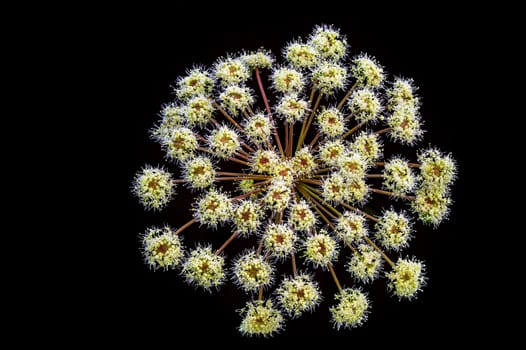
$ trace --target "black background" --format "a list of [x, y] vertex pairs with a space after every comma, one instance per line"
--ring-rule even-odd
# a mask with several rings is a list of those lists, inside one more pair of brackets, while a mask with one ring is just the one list
[[[94, 59], [104, 66], [104, 79], [100, 83], [105, 106], [100, 112], [111, 130], [105, 159], [110, 159], [113, 179], [119, 180], [111, 186], [118, 199], [101, 204], [108, 210], [109, 224], [97, 234], [101, 244], [93, 254], [101, 253], [102, 270], [93, 273], [97, 284], [88, 286], [93, 292], [93, 309], [90, 302], [87, 311], [96, 313], [99, 320], [89, 325], [90, 334], [125, 337], [129, 340], [147, 339], [170, 342], [185, 339], [222, 344], [268, 342], [278, 343], [293, 340], [327, 337], [344, 340], [348, 345], [378, 343], [409, 344], [416, 338], [447, 342], [457, 336], [470, 340], [466, 325], [475, 321], [473, 301], [477, 296], [476, 283], [470, 272], [476, 269], [467, 244], [479, 233], [469, 226], [472, 215], [473, 187], [467, 179], [475, 177], [470, 147], [475, 137], [470, 125], [472, 101], [465, 83], [474, 73], [469, 65], [468, 54], [477, 49], [480, 33], [460, 25], [459, 15], [432, 16], [433, 9], [421, 16], [398, 16], [377, 19], [369, 14], [349, 14], [334, 8], [330, 15], [319, 14], [316, 10], [295, 13], [255, 10], [242, 16], [209, 10], [204, 14], [195, 8], [180, 9], [153, 13], [119, 13], [105, 21], [111, 25], [95, 44], [99, 50]], [[152, 127], [162, 104], [174, 98], [171, 87], [177, 77], [194, 64], [211, 65], [217, 57], [244, 49], [269, 48], [278, 56], [284, 44], [299, 36], [308, 36], [315, 24], [333, 24], [347, 35], [351, 54], [366, 52], [376, 57], [390, 74], [414, 78], [423, 102], [422, 113], [427, 132], [421, 147], [431, 144], [453, 154], [458, 161], [459, 177], [453, 188], [454, 203], [450, 219], [434, 230], [417, 223], [417, 233], [406, 253], [424, 260], [428, 268], [429, 283], [416, 300], [400, 302], [387, 294], [384, 278], [364, 288], [369, 294], [372, 304], [369, 320], [359, 329], [336, 331], [332, 329], [328, 307], [333, 304], [332, 296], [336, 289], [328, 273], [317, 272], [316, 277], [321, 285], [325, 300], [314, 313], [286, 323], [285, 331], [270, 340], [243, 339], [237, 331], [240, 320], [235, 310], [246, 304], [247, 296], [228, 283], [218, 292], [210, 294], [187, 285], [177, 272], [152, 272], [142, 263], [138, 235], [148, 226], [166, 223], [176, 227], [188, 220], [187, 198], [176, 197], [172, 204], [161, 213], [145, 212], [130, 192], [130, 184], [136, 171], [144, 164], [164, 164], [162, 150], [148, 138], [148, 129]], [[184, 233], [185, 244], [191, 247], [197, 242], [210, 242], [217, 247], [231, 234], [228, 229], [213, 231], [194, 227]], [[230, 258], [241, 245], [235, 242], [225, 251]], [[340, 279], [349, 287], [353, 281], [341, 272]], [[169, 170], [176, 171], [175, 164], [167, 164]], [[414, 155], [414, 151], [408, 150], [407, 156]]]

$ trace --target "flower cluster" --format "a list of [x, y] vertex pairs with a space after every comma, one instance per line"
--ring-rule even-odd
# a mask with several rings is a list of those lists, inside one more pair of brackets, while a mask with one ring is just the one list
[[[175, 100], [162, 107], [159, 121], [151, 132], [152, 139], [159, 143], [171, 165], [165, 168], [146, 165], [133, 179], [132, 190], [145, 209], [158, 211], [164, 209], [178, 192], [188, 192], [194, 201], [188, 204], [191, 219], [176, 229], [169, 227], [147, 227], [141, 237], [144, 260], [153, 270], [179, 270], [188, 283], [207, 291], [217, 289], [229, 279], [248, 295], [246, 306], [240, 310], [240, 333], [249, 336], [270, 336], [284, 329], [286, 322], [316, 309], [324, 296], [312, 272], [317, 268], [333, 278], [337, 292], [333, 297], [325, 291], [335, 329], [350, 329], [363, 325], [371, 308], [371, 302], [361, 286], [383, 277], [386, 289], [399, 299], [413, 299], [426, 283], [424, 262], [402, 255], [421, 224], [436, 226], [447, 217], [451, 203], [451, 186], [457, 175], [456, 164], [451, 155], [432, 147], [417, 150], [416, 155], [392, 156], [384, 151], [392, 142], [414, 147], [423, 137], [420, 101], [415, 84], [411, 79], [396, 77], [391, 80], [384, 67], [374, 58], [364, 53], [352, 56], [346, 37], [334, 26], [316, 26], [310, 37], [289, 42], [282, 51], [283, 63], [269, 51], [244, 52], [220, 58], [209, 68], [195, 66], [175, 83]], [[190, 247], [191, 233], [185, 230], [195, 224], [213, 229], [218, 236], [230, 230], [221, 246], [201, 245]], [[242, 239], [251, 242], [251, 249], [236, 254], [232, 242]], [[290, 273], [279, 275], [276, 268], [283, 265]], [[393, 200], [389, 208], [384, 207], [381, 197]], [[273, 93], [271, 102], [267, 96], [269, 86]], [[180, 236], [187, 232], [184, 246]], [[392, 261], [390, 255], [401, 254]]]

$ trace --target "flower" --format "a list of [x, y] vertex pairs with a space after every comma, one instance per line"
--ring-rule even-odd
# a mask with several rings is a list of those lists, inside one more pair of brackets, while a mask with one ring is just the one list
[[416, 178], [411, 169], [406, 161], [400, 158], [396, 157], [389, 161], [384, 164], [383, 181], [385, 188], [392, 192], [396, 195], [403, 195], [407, 193], [412, 191], [416, 185]]
[[186, 179], [186, 183], [193, 189], [203, 189], [212, 185], [214, 181], [216, 173], [211, 160], [208, 157], [199, 156], [187, 161], [184, 165], [184, 178]]
[[242, 334], [250, 336], [254, 335], [270, 336], [278, 332], [283, 326], [284, 319], [279, 310], [274, 307], [271, 300], [259, 300], [248, 302], [245, 307], [239, 311], [243, 318], [239, 330]]
[[249, 70], [243, 59], [239, 58], [234, 58], [228, 57], [219, 59], [215, 66], [215, 77], [219, 80], [222, 85], [227, 86], [233, 84], [238, 84], [246, 82], [250, 76]]
[[338, 247], [335, 241], [325, 230], [321, 230], [320, 233], [315, 234], [306, 238], [304, 245], [304, 256], [307, 261], [311, 263], [316, 267], [320, 267], [325, 268], [337, 257], [338, 253]]
[[133, 193], [137, 196], [144, 207], [148, 209], [159, 210], [166, 206], [173, 196], [175, 184], [170, 173], [161, 168], [156, 168], [146, 165], [141, 172], [136, 175], [132, 185]]
[[303, 75], [301, 72], [294, 69], [285, 67], [280, 67], [282, 68], [275, 69], [272, 75], [273, 86], [278, 92], [286, 94], [296, 93], [303, 90], [305, 84]]
[[439, 186], [423, 184], [416, 192], [416, 198], [412, 203], [412, 209], [418, 216], [421, 221], [428, 224], [432, 224], [436, 226], [446, 218], [447, 218], [449, 211], [449, 207], [452, 202], [447, 191], [443, 188]]
[[[228, 274], [239, 289], [252, 296], [257, 293], [257, 300], [249, 300], [242, 310], [239, 331], [245, 336], [271, 336], [283, 329], [286, 318], [293, 319], [317, 307], [321, 299], [321, 290], [312, 273], [330, 275], [339, 291], [335, 296], [335, 304], [329, 308], [335, 329], [356, 328], [366, 321], [370, 304], [366, 293], [356, 288], [341, 288], [351, 278], [358, 283], [367, 284], [378, 278], [383, 269], [392, 295], [411, 300], [425, 284], [424, 266], [419, 260], [400, 257], [400, 250], [409, 246], [414, 231], [426, 224], [436, 226], [448, 217], [452, 199], [452, 185], [457, 175], [457, 166], [452, 156], [431, 146], [413, 149], [417, 153], [405, 154], [425, 137], [420, 112], [420, 99], [413, 79], [390, 76], [375, 59], [364, 53], [347, 60], [350, 49], [346, 37], [332, 25], [318, 25], [307, 38], [290, 41], [283, 50], [281, 63], [269, 50], [243, 51], [220, 58], [210, 67], [194, 66], [177, 79], [174, 99], [162, 105], [158, 121], [150, 131], [151, 139], [160, 144], [170, 168], [144, 166], [133, 179], [132, 190], [141, 205], [148, 209], [160, 210], [168, 205], [174, 195], [176, 184], [183, 184], [177, 192], [183, 206], [187, 199], [193, 218], [175, 230], [168, 227], [146, 227], [140, 241], [145, 262], [152, 270], [179, 270], [189, 283], [208, 291], [226, 282], [225, 262], [229, 264]], [[229, 234], [224, 242], [213, 240], [213, 245], [200, 245], [186, 253], [181, 241], [182, 232], [198, 222], [201, 229], [223, 227]], [[185, 215], [177, 212], [169, 217], [175, 220]], [[273, 286], [278, 270], [282, 278]], [[248, 248], [240, 253], [235, 250], [241, 246]], [[222, 240], [222, 231], [213, 236]], [[228, 262], [225, 256], [238, 256]], [[184, 234], [189, 240], [196, 235]], [[239, 245], [230, 243], [242, 239]]]
[[418, 160], [420, 163], [420, 174], [425, 182], [430, 184], [439, 186], [445, 189], [456, 178], [456, 165], [450, 154], [443, 154], [437, 149], [430, 148], [418, 154]]
[[412, 79], [408, 79], [396, 78], [392, 84], [391, 88], [386, 91], [386, 95], [388, 99], [388, 103], [387, 104], [389, 109], [393, 109], [399, 106], [404, 106], [417, 109], [418, 108], [419, 100], [418, 96], [414, 95], [417, 88], [413, 84]]
[[340, 64], [327, 62], [322, 62], [324, 63], [319, 64], [316, 68], [312, 73], [312, 78], [313, 82], [322, 95], [332, 95], [338, 91], [344, 88], [347, 81], [347, 69]]
[[404, 105], [397, 105], [393, 110], [392, 114], [387, 119], [387, 124], [390, 128], [389, 135], [393, 140], [405, 144], [412, 145], [422, 137], [423, 133], [421, 126], [421, 122], [416, 110], [415, 107]]
[[166, 226], [161, 228], [152, 227], [148, 228], [143, 236], [143, 256], [146, 263], [154, 270], [162, 268], [166, 270], [173, 269], [179, 265], [184, 255], [183, 248], [179, 237], [170, 227]]
[[241, 200], [238, 204], [234, 210], [233, 219], [235, 225], [238, 232], [247, 234], [253, 232], [257, 231], [261, 224], [261, 218], [263, 214], [261, 208], [257, 203], [252, 200]]
[[293, 229], [297, 231], [307, 231], [313, 227], [316, 223], [316, 218], [310, 207], [305, 200], [302, 200], [293, 204], [290, 209], [289, 222]]
[[235, 131], [225, 126], [219, 128], [214, 130], [209, 137], [208, 141], [210, 145], [210, 149], [214, 155], [220, 158], [227, 158], [233, 156], [241, 147], [239, 136]]
[[319, 54], [317, 49], [311, 45], [299, 43], [300, 42], [291, 42], [284, 50], [284, 55], [288, 62], [293, 66], [297, 68], [304, 69], [310, 69], [317, 65], [319, 61]]
[[352, 256], [347, 265], [347, 270], [358, 280], [364, 283], [372, 282], [373, 280], [377, 278], [382, 267], [382, 259], [381, 254], [368, 244], [361, 244], [357, 251], [353, 252]]
[[265, 261], [263, 257], [257, 254], [253, 251], [250, 251], [238, 257], [233, 266], [233, 273], [239, 286], [244, 290], [248, 292], [271, 284], [273, 280], [273, 270], [271, 265]]
[[379, 87], [383, 81], [385, 77], [384, 76], [383, 68], [371, 57], [369, 57], [366, 53], [357, 57], [353, 61], [353, 66], [351, 67], [351, 71], [356, 79], [359, 86], [366, 87]]
[[369, 88], [363, 88], [355, 91], [350, 99], [349, 98], [348, 104], [351, 114], [359, 123], [363, 123], [377, 120], [382, 109], [380, 101], [374, 92]]
[[275, 60], [270, 52], [263, 49], [259, 49], [258, 51], [253, 52], [243, 55], [241, 58], [248, 67], [253, 70], [257, 68], [258, 69], [271, 68]]
[[335, 232], [338, 238], [342, 240], [345, 244], [349, 245], [356, 242], [360, 242], [367, 233], [367, 227], [365, 221], [366, 220], [364, 216], [349, 211], [345, 211], [337, 220], [337, 223]]
[[321, 300], [321, 295], [319, 291], [319, 287], [317, 283], [313, 281], [311, 276], [306, 274], [298, 274], [297, 276], [291, 277], [285, 277], [276, 291], [278, 301], [285, 312], [292, 317], [299, 317], [303, 312], [312, 310], [318, 305]]
[[211, 100], [209, 98], [199, 95], [190, 99], [187, 104], [186, 110], [185, 108], [188, 125], [193, 126], [195, 125], [202, 126], [206, 125], [209, 121], [215, 109]]
[[243, 86], [233, 85], [228, 85], [219, 96], [221, 106], [227, 109], [235, 114], [246, 109], [251, 106], [254, 101], [252, 94], [249, 88]]
[[246, 120], [245, 125], [245, 129], [247, 134], [253, 142], [257, 144], [261, 144], [265, 142], [268, 142], [273, 128], [273, 125], [269, 118], [262, 113], [256, 113], [251, 117]]
[[333, 108], [322, 108], [317, 117], [317, 122], [321, 133], [329, 137], [334, 137], [341, 136], [345, 129], [345, 124], [343, 115], [337, 108], [331, 107]]
[[281, 224], [269, 224], [263, 237], [263, 242], [265, 247], [270, 253], [272, 255], [279, 258], [284, 258], [290, 256], [290, 254], [294, 252], [295, 248], [295, 244], [297, 237], [293, 230], [287, 225]]
[[276, 108], [276, 110], [279, 114], [283, 116], [286, 121], [292, 123], [303, 120], [307, 110], [308, 102], [300, 98], [297, 94], [287, 94], [281, 98], [279, 103]]
[[194, 154], [198, 147], [198, 143], [193, 131], [185, 127], [174, 128], [171, 134], [162, 140], [162, 144], [167, 154], [167, 157], [178, 161], [183, 161], [191, 158]]
[[391, 272], [386, 273], [386, 277], [389, 279], [388, 288], [391, 290], [393, 294], [401, 299], [406, 298], [411, 299], [420, 291], [425, 284], [425, 279], [424, 274], [425, 266], [419, 261], [412, 259], [399, 259], [393, 268]]
[[346, 52], [347, 44], [345, 38], [342, 38], [339, 31], [330, 26], [317, 26], [314, 31], [310, 38], [310, 42], [313, 47], [317, 50], [322, 58], [336, 61], [341, 59], [345, 56]]
[[194, 215], [202, 224], [206, 224], [214, 229], [220, 223], [228, 222], [231, 218], [232, 212], [232, 205], [229, 197], [225, 194], [215, 189], [210, 189], [208, 193], [202, 197], [197, 201], [197, 205], [194, 211]]
[[224, 263], [224, 258], [218, 255], [213, 254], [210, 247], [205, 247], [199, 246], [194, 250], [192, 251], [184, 264], [183, 263], [182, 273], [186, 278], [188, 283], [194, 284], [209, 291], [211, 287], [218, 287], [224, 282], [225, 274], [223, 269]]
[[199, 67], [196, 67], [187, 72], [187, 75], [184, 77], [180, 77], [177, 81], [177, 87], [175, 91], [178, 98], [182, 100], [186, 100], [193, 97], [201, 95], [206, 96], [210, 95], [213, 89], [214, 81], [207, 70]]
[[387, 249], [392, 250], [398, 250], [407, 246], [411, 236], [412, 227], [410, 221], [404, 212], [398, 213], [392, 210], [387, 210], [375, 225], [376, 232], [375, 236], [380, 243]]
[[357, 152], [366, 160], [370, 163], [380, 158], [383, 146], [378, 138], [376, 134], [364, 132], [360, 132], [353, 142], [350, 147], [352, 151]]
[[332, 316], [332, 320], [336, 329], [345, 328], [354, 328], [359, 326], [365, 322], [367, 318], [367, 313], [369, 306], [369, 302], [365, 294], [363, 294], [360, 290], [348, 288], [343, 290], [338, 294], [336, 295], [337, 305], [330, 308]]

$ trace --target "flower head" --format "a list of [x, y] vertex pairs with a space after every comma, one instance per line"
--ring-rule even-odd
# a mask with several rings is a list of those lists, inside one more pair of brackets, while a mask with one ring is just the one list
[[151, 132], [151, 138], [161, 143], [165, 139], [171, 135], [175, 129], [182, 126], [186, 119], [186, 109], [184, 106], [180, 106], [174, 103], [164, 105], [161, 112], [161, 119], [160, 123], [153, 128]]
[[419, 98], [415, 94], [416, 88], [412, 80], [408, 79], [396, 78], [392, 84], [391, 88], [386, 91], [386, 94], [388, 99], [388, 103], [387, 105], [389, 109], [393, 109], [398, 106], [406, 106], [412, 108], [418, 108]]
[[303, 312], [312, 310], [317, 306], [321, 299], [321, 294], [317, 283], [312, 280], [311, 276], [304, 274], [299, 274], [294, 277], [285, 277], [276, 292], [278, 300], [281, 306], [286, 313], [293, 317], [299, 317]]
[[268, 150], [257, 150], [253, 155], [251, 161], [251, 167], [254, 172], [262, 174], [268, 174], [272, 173], [274, 168], [278, 161], [278, 157], [276, 153], [272, 151]]
[[347, 81], [347, 69], [343, 66], [339, 64], [335, 63], [324, 62], [319, 64], [316, 68], [312, 73], [312, 79], [318, 90], [324, 95], [332, 95], [338, 91], [343, 89]]
[[272, 123], [269, 118], [262, 113], [256, 113], [256, 114], [247, 119], [245, 123], [245, 129], [247, 134], [253, 142], [257, 144], [261, 144], [268, 141], [270, 137], [273, 127]]
[[227, 109], [235, 114], [246, 109], [251, 106], [254, 100], [250, 89], [246, 87], [242, 86], [234, 85], [228, 85], [219, 96], [221, 106]]
[[331, 138], [341, 136], [345, 129], [344, 115], [336, 108], [323, 108], [317, 115], [317, 121], [321, 133]]
[[373, 162], [380, 158], [383, 150], [382, 145], [377, 135], [373, 133], [361, 132], [354, 140], [351, 146], [351, 150], [358, 153], [365, 159], [369, 162]]
[[350, 112], [359, 123], [366, 122], [376, 121], [379, 117], [379, 113], [381, 112], [382, 108], [380, 101], [376, 94], [369, 88], [363, 88], [354, 92], [351, 98], [349, 99], [348, 104]]
[[319, 54], [317, 49], [311, 45], [299, 43], [300, 42], [293, 42], [285, 47], [284, 51], [284, 55], [288, 62], [293, 66], [297, 68], [304, 69], [308, 69], [312, 68], [318, 64], [319, 60]]
[[133, 192], [138, 197], [140, 202], [148, 209], [159, 210], [166, 206], [173, 196], [175, 184], [170, 173], [161, 168], [156, 168], [149, 166], [145, 166], [135, 177], [133, 184]]
[[317, 26], [314, 31], [310, 38], [310, 44], [319, 52], [320, 56], [326, 59], [332, 60], [336, 61], [342, 59], [345, 55], [347, 46], [345, 38], [342, 37], [337, 29], [335, 29], [330, 26]]
[[233, 271], [236, 281], [243, 290], [248, 291], [252, 291], [258, 288], [270, 285], [273, 280], [273, 270], [271, 265], [261, 256], [252, 251], [251, 251], [238, 257], [233, 266]]
[[186, 183], [193, 189], [203, 189], [212, 185], [214, 181], [215, 177], [215, 170], [213, 166], [212, 162], [208, 157], [199, 156], [187, 161], [184, 165], [184, 178], [186, 179]]
[[387, 124], [390, 128], [389, 135], [393, 140], [405, 144], [412, 145], [422, 137], [423, 131], [421, 128], [421, 122], [416, 110], [415, 107], [404, 105], [397, 105], [394, 109], [392, 113], [387, 119]]
[[307, 111], [308, 102], [300, 98], [297, 94], [289, 94], [282, 97], [279, 103], [276, 108], [276, 111], [287, 121], [293, 123], [303, 120]]
[[222, 85], [227, 86], [233, 84], [238, 84], [246, 82], [250, 76], [249, 68], [241, 58], [233, 58], [230, 57], [226, 58], [219, 59], [215, 66], [215, 77], [219, 80]]
[[334, 260], [335, 260], [338, 254], [338, 247], [336, 241], [324, 230], [319, 231], [321, 232], [310, 236], [305, 239], [304, 248], [304, 256], [307, 261], [311, 263], [316, 267], [320, 267], [325, 268]]
[[319, 157], [322, 162], [329, 166], [337, 166], [341, 157], [345, 154], [346, 148], [342, 141], [338, 139], [332, 141], [328, 141], [321, 145], [319, 153]]
[[376, 232], [375, 236], [386, 249], [393, 250], [398, 250], [407, 246], [411, 236], [412, 227], [409, 219], [405, 213], [398, 213], [392, 210], [387, 210], [376, 224], [375, 226]]
[[196, 126], [194, 125], [202, 126], [206, 125], [209, 121], [215, 109], [212, 102], [209, 98], [202, 95], [198, 95], [190, 99], [187, 104], [186, 113], [187, 120], [189, 126]]
[[259, 300], [248, 302], [247, 305], [240, 312], [243, 318], [239, 330], [243, 335], [254, 336], [270, 336], [279, 331], [283, 326], [284, 319], [279, 310], [274, 307], [272, 301], [268, 300], [266, 301]]
[[143, 243], [143, 256], [146, 263], [154, 270], [162, 268], [166, 270], [173, 269], [179, 265], [184, 255], [183, 249], [180, 238], [174, 232], [170, 227], [166, 226], [162, 228], [151, 227], [147, 229], [142, 239]]
[[189, 284], [190, 283], [208, 290], [212, 287], [218, 287], [224, 282], [225, 274], [223, 269], [224, 263], [224, 259], [222, 256], [213, 254], [210, 247], [206, 247], [199, 246], [195, 250], [191, 251], [189, 256], [183, 266], [182, 273], [186, 278]]
[[241, 58], [248, 67], [253, 70], [257, 68], [258, 69], [271, 68], [275, 60], [270, 52], [263, 49], [259, 49], [258, 51], [248, 53], [242, 56]]
[[185, 127], [180, 127], [174, 129], [171, 135], [164, 139], [163, 138], [162, 144], [167, 153], [167, 157], [179, 161], [183, 161], [188, 159], [192, 157], [197, 149], [198, 145], [197, 139], [194, 134], [191, 130]]
[[292, 165], [294, 170], [298, 175], [303, 176], [310, 176], [317, 167], [318, 166], [316, 158], [308, 147], [304, 147], [297, 151], [294, 156], [292, 160]]
[[353, 65], [351, 68], [352, 73], [356, 79], [359, 85], [363, 87], [378, 87], [383, 81], [385, 77], [384, 76], [383, 68], [372, 58], [365, 54], [357, 57], [353, 60]]
[[297, 231], [306, 231], [312, 228], [316, 223], [316, 218], [309, 205], [303, 200], [302, 200], [292, 205], [290, 209], [289, 222], [293, 229]]
[[339, 158], [338, 162], [339, 172], [343, 177], [347, 179], [352, 178], [364, 178], [366, 171], [368, 167], [368, 163], [361, 153], [355, 152], [350, 152], [346, 154]]
[[365, 218], [361, 215], [352, 212], [346, 211], [337, 219], [337, 223], [335, 232], [338, 238], [340, 238], [344, 243], [349, 245], [361, 241], [363, 237], [367, 235], [367, 227], [365, 222]]
[[388, 287], [392, 292], [393, 294], [401, 299], [406, 298], [411, 299], [420, 291], [425, 284], [424, 270], [425, 266], [420, 262], [416, 260], [406, 259], [399, 259], [396, 263], [391, 272], [385, 274], [389, 281]]
[[202, 197], [197, 202], [194, 211], [194, 215], [202, 224], [206, 224], [213, 228], [217, 227], [218, 224], [226, 222], [230, 220], [232, 215], [232, 205], [229, 197], [225, 194], [215, 189], [211, 189]]
[[291, 192], [290, 186], [284, 181], [279, 179], [273, 181], [268, 190], [264, 198], [264, 201], [269, 209], [279, 212], [283, 211], [287, 206], [290, 200]]
[[213, 88], [214, 82], [208, 71], [202, 68], [194, 68], [188, 71], [186, 77], [180, 77], [177, 81], [176, 96], [182, 100], [186, 100], [195, 96], [202, 95], [207, 96], [211, 94]]
[[233, 220], [236, 228], [239, 233], [246, 234], [257, 231], [261, 224], [261, 220], [263, 213], [261, 208], [258, 204], [251, 200], [241, 200], [238, 204], [234, 210], [233, 216]]
[[265, 247], [270, 253], [272, 255], [279, 258], [285, 258], [295, 251], [295, 244], [297, 240], [297, 237], [293, 230], [287, 225], [281, 224], [269, 224], [263, 237], [263, 242]]
[[448, 191], [441, 186], [424, 184], [416, 191], [416, 199], [412, 203], [412, 209], [418, 216], [421, 221], [427, 224], [432, 224], [436, 226], [446, 218], [449, 212], [449, 206], [451, 202]]
[[400, 158], [394, 158], [384, 164], [383, 183], [386, 188], [390, 191], [397, 195], [403, 195], [413, 190], [416, 184], [416, 178], [411, 169], [406, 161]]
[[272, 75], [273, 86], [278, 92], [286, 94], [296, 93], [303, 90], [305, 84], [303, 75], [301, 72], [292, 68], [282, 67], [275, 70]]
[[456, 165], [454, 160], [450, 154], [444, 154], [436, 149], [428, 149], [418, 154], [418, 160], [420, 163], [420, 173], [424, 181], [427, 183], [445, 188], [447, 188], [456, 177]]
[[357, 289], [348, 288], [341, 291], [336, 297], [338, 304], [330, 308], [332, 316], [332, 320], [336, 329], [345, 328], [354, 328], [362, 325], [367, 320], [367, 313], [369, 306], [369, 301], [364, 293]]
[[214, 155], [220, 158], [227, 158], [233, 156], [241, 147], [239, 135], [233, 130], [226, 126], [222, 126], [221, 128], [215, 129], [209, 137], [208, 141], [210, 145], [210, 149]]
[[361, 244], [356, 252], [355, 251], [347, 265], [348, 271], [358, 280], [364, 283], [372, 282], [373, 280], [377, 278], [382, 267], [382, 259], [381, 254], [368, 244]]

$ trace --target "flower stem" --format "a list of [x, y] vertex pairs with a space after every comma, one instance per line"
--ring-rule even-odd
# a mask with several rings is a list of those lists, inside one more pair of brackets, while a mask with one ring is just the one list
[[179, 234], [189, 227], [193, 224], [197, 222], [198, 222], [198, 220], [197, 218], [193, 218], [193, 219], [189, 221], [178, 229], [175, 233], [175, 235]]
[[387, 191], [374, 188], [370, 188], [370, 191], [381, 194], [395, 197], [399, 197], [404, 199], [412, 201], [416, 200], [416, 197], [414, 196], [402, 195], [398, 195], [392, 192]]
[[342, 136], [341, 138], [344, 139], [349, 136], [351, 135], [360, 128], [367, 123], [365, 121], [358, 124], [347, 132], [347, 133]]
[[[273, 119], [272, 116], [272, 112], [268, 101], [258, 68], [256, 68], [255, 71], [256, 78], [261, 95], [271, 122], [271, 124]], [[273, 128], [273, 134], [277, 145], [279, 150], [282, 157], [284, 156], [284, 154], [280, 139], [278, 134], [276, 128]]]
[[293, 273], [295, 277], [296, 277], [298, 273], [297, 272], [296, 260], [295, 255], [294, 253], [291, 253], [291, 260]]
[[394, 265], [393, 261], [372, 241], [368, 236], [364, 236], [364, 238], [375, 250], [381, 254], [384, 259], [384, 261], [385, 259], [392, 268]]
[[219, 249], [218, 248], [214, 254], [215, 255], [217, 256], [218, 255], [235, 239], [238, 235], [238, 231], [235, 231], [223, 244]]
[[383, 178], [383, 174], [367, 174], [366, 177], [369, 178]]
[[298, 146], [297, 144], [296, 151], [300, 149], [303, 144], [305, 137], [306, 137], [313, 120], [315, 114], [317, 109], [318, 108], [321, 101], [322, 95], [323, 94], [319, 94], [317, 98], [311, 113], [308, 119], [304, 129], [300, 134], [298, 141]]
[[348, 99], [349, 98], [356, 87], [358, 83], [359, 82], [355, 82], [346, 94], [342, 100], [338, 103], [337, 108], [339, 110], [341, 110], [343, 106]]
[[340, 293], [343, 291], [343, 290], [335, 272], [332, 264], [333, 263], [329, 263], [328, 266], [329, 270], [336, 285]]
[[382, 134], [390, 131], [391, 130], [393, 129], [391, 128], [386, 128], [379, 130], [375, 132], [377, 135], [381, 135]]
[[342, 206], [350, 210], [354, 211], [363, 215], [369, 219], [375, 222], [379, 222], [379, 219], [368, 213], [357, 208], [351, 206], [345, 203], [340, 203]]

